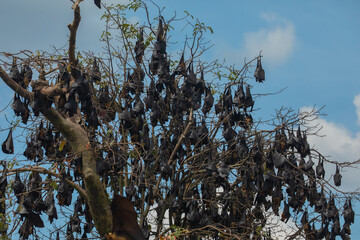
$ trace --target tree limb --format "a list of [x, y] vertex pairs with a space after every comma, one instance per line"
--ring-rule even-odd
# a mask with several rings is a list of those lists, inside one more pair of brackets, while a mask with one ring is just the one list
[[78, 0], [77, 1], [73, 6], [74, 12], [74, 18], [72, 23], [68, 25], [69, 31], [70, 29], [69, 48], [69, 58], [71, 67], [76, 67], [77, 63], [75, 55], [75, 48], [77, 28], [78, 28], [81, 18], [80, 14], [80, 10], [79, 3], [82, 1]]
[[[31, 84], [33, 91], [37, 91], [44, 95], [48, 98], [52, 98], [59, 95], [68, 93], [66, 88], [61, 88], [57, 85], [49, 85], [47, 81], [32, 81]], [[44, 85], [39, 82], [46, 82], [48, 84]]]

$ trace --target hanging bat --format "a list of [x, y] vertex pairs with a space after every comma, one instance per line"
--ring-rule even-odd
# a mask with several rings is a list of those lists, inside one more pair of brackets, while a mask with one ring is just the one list
[[265, 73], [262, 67], [261, 62], [261, 58], [258, 58], [257, 61], [257, 66], [255, 71], [254, 76], [256, 80], [256, 82], [258, 82], [262, 83], [265, 79]]
[[4, 142], [3, 141], [2, 147], [2, 151], [7, 154], [13, 154], [14, 152], [14, 147], [12, 133], [12, 129], [10, 129], [8, 136]]
[[141, 27], [140, 32], [138, 36], [138, 39], [135, 45], [134, 52], [135, 50], [135, 58], [137, 63], [141, 63], [142, 62], [145, 48], [143, 34], [143, 27], [142, 29]]
[[318, 178], [324, 178], [325, 176], [325, 170], [323, 166], [323, 161], [319, 155], [319, 159], [318, 164], [316, 167], [316, 174]]
[[15, 94], [13, 103], [11, 104], [11, 108], [13, 109], [16, 116], [18, 116], [22, 115], [25, 111], [24, 103], [21, 101], [20, 97]]
[[19, 83], [20, 78], [20, 74], [16, 63], [16, 58], [13, 58], [13, 61], [12, 66], [10, 70], [9, 77], [12, 78], [15, 82]]
[[336, 172], [333, 178], [334, 178], [334, 182], [335, 186], [340, 186], [341, 184], [342, 175], [340, 174], [338, 164], [336, 167]]
[[101, 0], [94, 0], [95, 5], [100, 9], [101, 9]]
[[129, 200], [119, 195], [115, 195], [111, 205], [111, 209], [113, 217], [113, 232], [108, 235], [108, 239], [117, 240], [123, 239], [124, 240], [146, 240], [137, 222], [137, 215], [133, 205]]
[[13, 189], [16, 196], [18, 200], [19, 201], [21, 197], [20, 194], [24, 192], [25, 187], [20, 178], [20, 174], [17, 170], [15, 177], [15, 180], [12, 186]]

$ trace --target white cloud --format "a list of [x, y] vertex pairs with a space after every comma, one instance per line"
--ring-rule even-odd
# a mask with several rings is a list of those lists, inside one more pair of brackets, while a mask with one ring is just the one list
[[[314, 136], [308, 136], [308, 140], [311, 146], [320, 151], [323, 155], [328, 156], [328, 159], [332, 161], [345, 162], [352, 162], [360, 159], [360, 132], [353, 133], [341, 125], [321, 118], [318, 118], [309, 124], [313, 126], [317, 125], [323, 128], [317, 133], [324, 137]], [[360, 176], [358, 168], [345, 168], [341, 170], [342, 177], [342, 183], [341, 190], [348, 191], [360, 190]], [[358, 122], [360, 121], [360, 94], [354, 97], [354, 104], [356, 107]], [[335, 169], [333, 165], [331, 166], [327, 164], [326, 178], [333, 184], [333, 179], [328, 179], [335, 173]], [[300, 110], [303, 112], [310, 111], [311, 108], [305, 107]]]
[[248, 32], [243, 34], [243, 40], [240, 46], [229, 47], [229, 45], [221, 46], [219, 52], [221, 55], [231, 62], [240, 63], [239, 60], [247, 59], [251, 59], [259, 55], [261, 50], [264, 57], [264, 61], [268, 66], [271, 65], [273, 66], [282, 64], [291, 56], [296, 42], [295, 28], [292, 22], [285, 20], [274, 14], [262, 14], [261, 18], [267, 22], [268, 26], [253, 32]]
[[[295, 234], [298, 230], [294, 221], [291, 217], [286, 224], [285, 222], [284, 222], [280, 220], [280, 217], [275, 215], [270, 211], [268, 215], [267, 216], [267, 223], [264, 229], [270, 228], [273, 239], [280, 240], [284, 240], [288, 239], [289, 236]], [[303, 239], [303, 238], [299, 236], [295, 238], [296, 240]]]
[[295, 42], [295, 27], [291, 22], [284, 20], [273, 14], [263, 14], [262, 18], [267, 21], [270, 26], [268, 28], [260, 29], [259, 31], [246, 33], [244, 35], [244, 45], [245, 55], [249, 57], [258, 55], [260, 51], [263, 51], [264, 59], [265, 60], [270, 63], [276, 65], [280, 64], [287, 60], [291, 54], [294, 48]]

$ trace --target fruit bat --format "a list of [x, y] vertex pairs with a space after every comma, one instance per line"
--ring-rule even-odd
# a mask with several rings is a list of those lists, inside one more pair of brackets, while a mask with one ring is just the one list
[[164, 40], [164, 33], [163, 20], [162, 22], [163, 18], [160, 16], [159, 15], [159, 20], [157, 32], [156, 36], [158, 41], [160, 40]]
[[336, 235], [340, 235], [341, 230], [340, 223], [338, 218], [334, 218], [336, 219], [333, 221], [332, 230], [331, 232]]
[[22, 182], [20, 178], [20, 174], [17, 170], [15, 177], [14, 184], [13, 182], [12, 189], [13, 189], [16, 196], [18, 200], [18, 203], [21, 197], [20, 194], [23, 193], [24, 189], [25, 189], [25, 185]]
[[214, 101], [214, 97], [212, 95], [210, 87], [209, 88], [205, 88], [206, 95], [204, 99], [204, 104], [202, 110], [203, 113], [206, 114], [210, 111], [213, 105]]
[[239, 108], [243, 106], [245, 102], [245, 95], [243, 85], [243, 81], [240, 81], [242, 82], [238, 85], [238, 89], [235, 94], [234, 101], [233, 99], [234, 104], [236, 104]]
[[82, 208], [83, 202], [81, 197], [79, 196], [76, 201], [74, 207], [74, 212], [77, 213], [81, 213], [79, 214], [83, 213], [83, 209]]
[[44, 201], [44, 203], [46, 207], [47, 208], [46, 213], [48, 216], [50, 223], [54, 222], [53, 221], [53, 219], [58, 219], [57, 212], [55, 205], [55, 203], [53, 191], [51, 187], [49, 191], [48, 190], [48, 195], [46, 197]]
[[100, 9], [101, 9], [101, 0], [94, 0], [95, 5]]
[[189, 139], [192, 145], [195, 145], [198, 140], [199, 136], [199, 133], [197, 127], [196, 128], [195, 126], [190, 129], [190, 134], [187, 136], [184, 137], [188, 139], [184, 139], [187, 140]]
[[143, 92], [144, 88], [144, 83], [145, 73], [143, 69], [139, 66], [138, 67], [133, 69], [133, 71], [131, 75], [128, 75], [128, 79], [127, 79], [129, 87], [129, 91], [133, 94], [137, 94]]
[[231, 111], [233, 102], [232, 101], [232, 96], [231, 89], [229, 86], [225, 91], [224, 96], [223, 94], [224, 99], [223, 104], [223, 108], [229, 110], [227, 111]]
[[256, 69], [254, 73], [254, 78], [255, 76], [256, 81], [261, 83], [262, 82], [265, 80], [265, 73], [262, 67], [261, 62], [261, 58], [258, 58], [257, 61], [257, 65]]
[[153, 75], [157, 74], [157, 70], [159, 65], [159, 56], [156, 52], [155, 49], [151, 57], [151, 61], [149, 65], [149, 69], [152, 75], [153, 73]]
[[45, 149], [45, 155], [48, 156], [54, 154], [55, 152], [54, 143], [55, 145], [54, 138], [52, 132], [52, 127], [51, 129], [50, 124], [47, 128], [45, 137], [44, 138], [42, 142], [42, 144]]
[[13, 61], [12, 66], [10, 70], [9, 77], [11, 78], [16, 82], [20, 84], [20, 75], [16, 62], [16, 58], [13, 58]]
[[135, 50], [135, 58], [137, 63], [141, 63], [143, 58], [145, 48], [143, 34], [143, 28], [141, 28], [139, 33], [137, 41], [135, 45], [134, 52]]
[[276, 148], [280, 153], [284, 153], [286, 151], [287, 147], [287, 138], [285, 133], [283, 129], [279, 130], [277, 130], [275, 136], [275, 144]]
[[180, 60], [177, 67], [176, 68], [173, 73], [175, 75], [179, 75], [186, 76], [187, 73], [186, 68], [185, 62], [184, 59], [184, 51], [181, 56]]
[[26, 208], [31, 210], [41, 206], [41, 208], [43, 207], [38, 204], [42, 203], [43, 204], [41, 196], [41, 191], [42, 179], [39, 173], [35, 172], [32, 172], [30, 176], [30, 180], [28, 182], [28, 188], [29, 194], [27, 195], [31, 198], [29, 200], [30, 205], [28, 207], [24, 202], [24, 204]]
[[58, 191], [57, 198], [60, 206], [64, 206], [62, 205], [68, 206], [71, 204], [72, 196], [72, 192], [73, 190], [65, 180], [65, 176], [64, 178], [63, 176], [58, 187]]
[[232, 141], [230, 140], [234, 140], [234, 135], [237, 133], [232, 129], [233, 128], [228, 126], [223, 132], [223, 136], [227, 142]]
[[110, 168], [111, 168], [108, 162], [104, 160], [100, 157], [96, 160], [96, 170], [97, 174], [101, 175], [100, 176], [104, 175], [109, 172]]
[[26, 89], [30, 83], [31, 82], [33, 73], [31, 69], [28, 64], [29, 63], [25, 63], [23, 70], [24, 71], [24, 75], [23, 75], [24, 77], [22, 86]]
[[250, 113], [253, 109], [254, 103], [254, 99], [253, 101], [252, 96], [250, 91], [250, 87], [248, 84], [246, 87], [245, 101], [244, 106], [245, 110], [250, 107]]
[[42, 228], [44, 227], [44, 223], [41, 218], [40, 215], [31, 211], [28, 211], [30, 212], [24, 215], [27, 220], [29, 220], [29, 221], [33, 226], [37, 227]]
[[34, 99], [29, 103], [31, 104], [29, 104], [32, 109], [34, 114], [36, 117], [39, 116], [39, 113], [42, 107], [42, 105], [39, 94], [37, 93], [39, 92], [35, 92], [34, 97]]
[[191, 105], [194, 111], [199, 109], [201, 106], [201, 94], [198, 92], [196, 92], [192, 95], [191, 100]]
[[14, 152], [14, 147], [12, 134], [12, 130], [11, 127], [8, 135], [6, 139], [2, 144], [2, 151], [6, 154], [13, 154]]
[[202, 146], [203, 145], [204, 145], [208, 144], [209, 140], [209, 139], [208, 135], [209, 131], [206, 125], [205, 120], [204, 118], [202, 121], [202, 126], [200, 127], [199, 134]]
[[334, 182], [335, 186], [340, 186], [341, 184], [341, 180], [342, 176], [339, 171], [339, 167], [337, 164], [336, 168], [336, 172], [333, 178], [334, 178]]
[[286, 162], [286, 158], [280, 153], [275, 149], [275, 150], [272, 156], [272, 161], [275, 167], [279, 168], [280, 167]]
[[200, 93], [201, 96], [204, 92], [206, 88], [205, 83], [204, 76], [204, 72], [202, 68], [201, 71], [200, 78], [197, 82], [195, 86], [195, 88], [196, 92]]
[[[7, 185], [7, 175], [6, 177], [7, 171], [6, 166], [4, 163], [4, 168], [3, 173], [0, 179], [0, 199], [4, 199], [5, 197], [5, 193]], [[4, 201], [0, 203], [0, 213], [5, 214], [5, 201]]]
[[60, 62], [59, 64], [58, 62], [59, 74], [58, 72], [57, 82], [59, 82], [61, 86], [69, 87], [70, 80], [70, 75], [68, 71], [67, 70], [66, 64], [62, 62]]
[[[189, 212], [187, 213], [186, 218], [192, 225], [196, 225], [201, 220], [201, 216], [200, 216], [198, 207], [196, 203], [192, 203], [189, 208]], [[224, 210], [223, 212], [225, 212]]]
[[345, 223], [350, 225], [350, 224], [354, 223], [354, 212], [352, 208], [351, 200], [349, 199], [348, 198], [344, 206], [343, 216], [344, 216]]
[[184, 81], [184, 83], [186, 83], [190, 85], [191, 86], [193, 86], [197, 84], [196, 76], [193, 69], [193, 67], [194, 69], [193, 64], [190, 64], [188, 74]]
[[131, 122], [131, 116], [130, 112], [126, 109], [125, 108], [122, 112], [118, 113], [118, 115], [119, 119], [123, 121], [125, 124], [126, 125], [130, 124]]
[[68, 100], [65, 104], [64, 107], [66, 112], [69, 112], [69, 115], [72, 116], [72, 115], [77, 113], [78, 104], [77, 103], [75, 98], [75, 94], [74, 91], [71, 91], [69, 95]]
[[25, 220], [19, 229], [19, 236], [23, 239], [28, 239], [28, 238], [32, 233], [33, 235], [33, 229], [34, 229], [32, 225], [29, 220], [25, 219]]
[[70, 222], [71, 228], [71, 232], [81, 233], [81, 231], [80, 222], [81, 222], [79, 217], [77, 213], [73, 213], [75, 214], [72, 216], [71, 215]]
[[127, 199], [119, 195], [115, 195], [111, 205], [111, 209], [113, 217], [113, 232], [108, 235], [114, 237], [108, 239], [118, 239], [115, 237], [123, 237], [124, 239], [135, 240], [146, 240], [137, 222], [137, 214], [131, 202]]
[[106, 109], [108, 108], [111, 102], [111, 99], [109, 91], [108, 86], [105, 86], [105, 88], [100, 88], [99, 92], [99, 96], [98, 96], [100, 107]]
[[144, 104], [141, 100], [139, 95], [138, 94], [135, 98], [135, 101], [133, 110], [136, 116], [137, 114], [137, 116], [143, 114], [144, 112]]
[[171, 172], [171, 168], [169, 164], [167, 164], [167, 162], [163, 160], [161, 160], [160, 163], [161, 167], [160, 165], [160, 170], [163, 178], [166, 180], [168, 180], [168, 177], [171, 176], [172, 170]]
[[312, 169], [312, 167], [314, 164], [314, 163], [311, 158], [312, 157], [309, 157], [309, 161], [306, 162], [304, 166], [304, 170], [306, 171], [310, 171], [308, 170]]
[[92, 109], [90, 114], [86, 114], [86, 120], [89, 124], [91, 127], [96, 128], [100, 125], [98, 118], [97, 112], [95, 108]]
[[28, 107], [28, 100], [25, 100], [24, 105], [24, 112], [21, 113], [22, 123], [27, 124], [28, 119], [30, 115], [30, 111]]
[[319, 156], [318, 166], [317, 164], [316, 168], [316, 174], [318, 178], [324, 178], [325, 176], [325, 170], [323, 166], [323, 160], [322, 160], [320, 155]]
[[16, 94], [15, 94], [13, 103], [11, 104], [11, 108], [13, 109], [16, 116], [19, 116], [25, 112], [24, 104], [21, 102], [20, 97]]
[[169, 61], [167, 59], [166, 55], [164, 56], [161, 55], [159, 59], [159, 63], [158, 72], [157, 72], [162, 82], [167, 81], [167, 78], [165, 77], [169, 76]]
[[286, 145], [289, 147], [293, 148], [296, 147], [297, 143], [297, 140], [295, 138], [294, 133], [292, 128], [291, 132], [289, 128], [288, 131], [288, 136]]

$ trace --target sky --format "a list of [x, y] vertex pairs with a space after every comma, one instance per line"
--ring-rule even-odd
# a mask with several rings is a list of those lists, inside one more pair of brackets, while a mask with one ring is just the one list
[[[261, 114], [267, 118], [282, 106], [305, 111], [314, 106], [320, 107], [324, 106], [323, 115], [311, 124], [319, 123], [322, 127], [320, 132], [324, 137], [309, 136], [310, 145], [336, 161], [354, 161], [360, 158], [360, 81], [359, 77], [360, 55], [360, 2], [355, 0], [342, 1], [328, 0], [309, 1], [261, 0], [246, 1], [242, 0], [184, 0], [180, 1], [170, 0], [153, 0], [160, 6], [166, 6], [165, 13], [183, 15], [185, 10], [212, 28], [214, 32], [209, 39], [214, 46], [207, 56], [211, 59], [224, 59], [241, 67], [245, 59], [252, 59], [262, 51], [266, 79], [263, 84], [254, 84], [253, 93], [270, 93], [285, 88], [282, 93], [257, 99], [255, 105], [262, 108]], [[0, 51], [15, 52], [26, 49], [35, 50], [50, 50], [54, 46], [59, 48], [67, 45], [68, 25], [72, 20], [71, 2], [67, 0], [0, 0]], [[103, 11], [95, 7], [92, 0], [86, 0], [81, 4], [82, 18], [78, 33], [77, 44], [81, 50], [100, 52], [103, 45], [98, 40], [104, 27], [100, 19]], [[360, 175], [357, 169], [343, 169], [343, 189], [349, 191], [360, 188]], [[1, 81], [0, 86], [0, 109], [4, 108], [10, 101], [13, 95], [9, 89]], [[360, 239], [360, 220], [358, 215], [352, 228], [352, 239]], [[7, 128], [8, 124], [2, 119], [0, 123], [0, 129]], [[102, 0], [105, 4], [120, 2], [115, 0]], [[7, 133], [0, 131], [0, 139], [5, 139]], [[9, 119], [13, 116], [10, 110], [4, 112]], [[133, 20], [141, 22], [141, 17], [133, 16]], [[355, 203], [357, 212], [360, 212], [359, 203]], [[329, 170], [326, 177], [331, 178]]]

